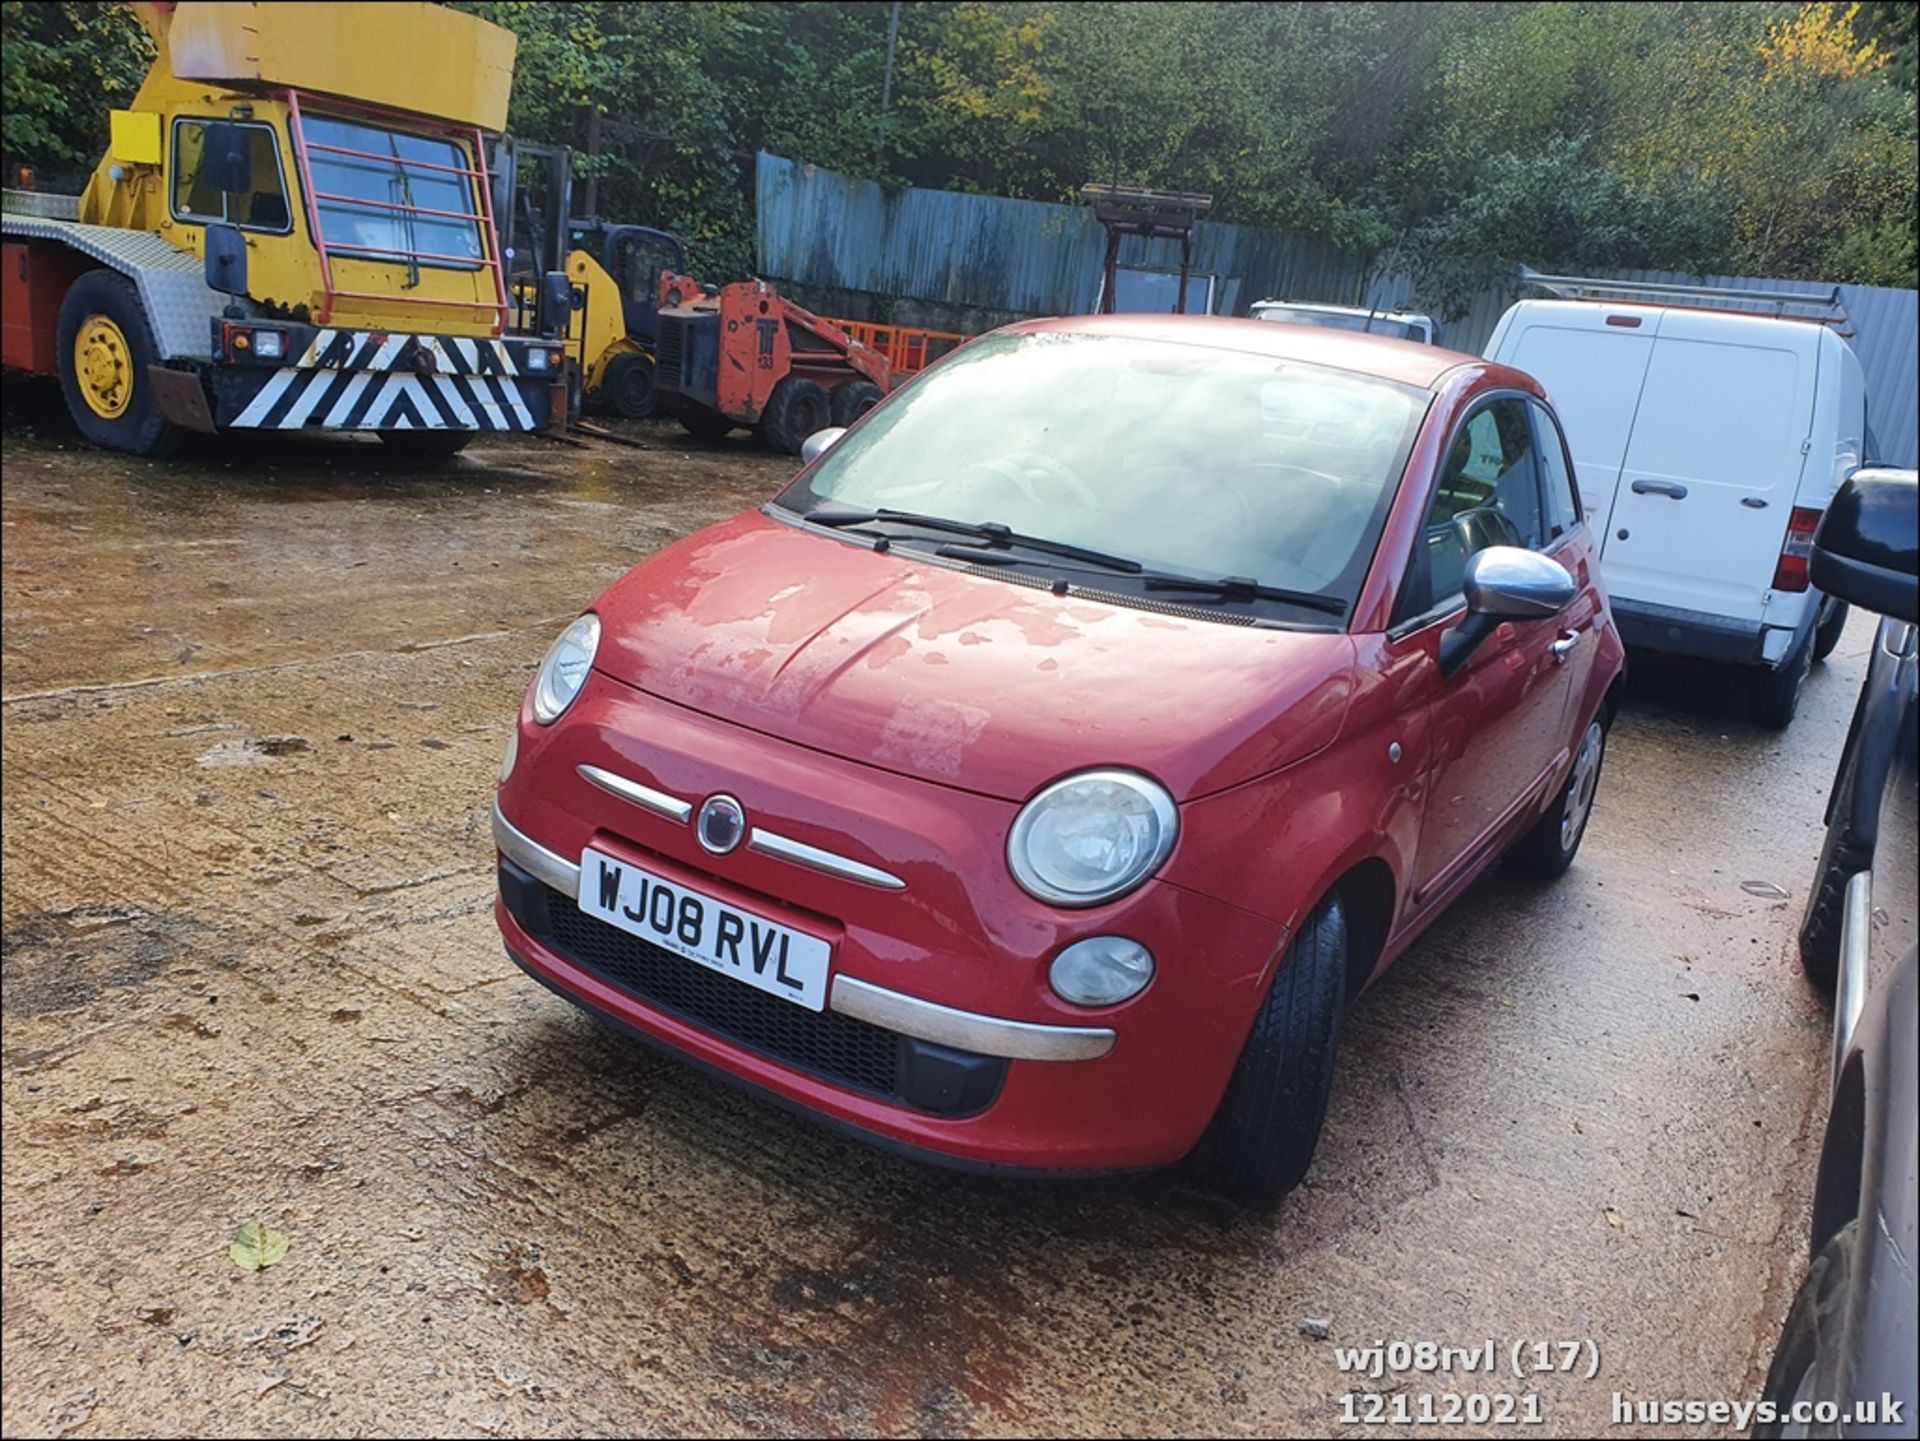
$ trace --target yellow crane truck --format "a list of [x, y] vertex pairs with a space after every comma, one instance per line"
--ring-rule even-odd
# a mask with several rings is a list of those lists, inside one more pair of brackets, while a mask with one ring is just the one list
[[504, 131], [516, 42], [512, 33], [471, 16], [426, 3], [224, 3], [214, 0], [132, 5], [158, 51], [130, 107], [111, 112], [111, 146], [79, 197], [9, 190], [0, 209], [4, 278], [0, 357], [9, 370], [58, 375], [75, 424], [95, 444], [141, 454], [167, 453], [190, 431], [361, 431], [418, 456], [450, 455], [480, 431], [534, 431], [565, 420], [568, 336], [580, 298], [564, 271], [539, 277], [535, 323], [521, 327], [526, 297], [510, 296], [488, 186], [485, 135]]

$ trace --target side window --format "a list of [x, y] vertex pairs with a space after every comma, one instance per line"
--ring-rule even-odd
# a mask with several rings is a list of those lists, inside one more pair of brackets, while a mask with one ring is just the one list
[[1490, 402], [1474, 412], [1457, 432], [1445, 462], [1413, 558], [1411, 579], [1398, 610], [1401, 618], [1424, 614], [1462, 592], [1467, 561], [1474, 552], [1498, 544], [1543, 549], [1548, 539], [1528, 400], [1507, 396]]
[[[290, 217], [276, 133], [267, 125], [182, 119], [175, 121], [173, 141], [172, 210], [177, 217], [205, 222], [229, 222], [242, 228], [284, 232], [290, 229]], [[220, 187], [208, 164], [208, 138], [237, 133], [245, 145], [249, 185], [243, 190], [228, 192]]]
[[1553, 416], [1544, 406], [1534, 403], [1532, 408], [1541, 463], [1549, 540], [1556, 539], [1572, 530], [1581, 519], [1577, 491], [1568, 467], [1561, 433]]

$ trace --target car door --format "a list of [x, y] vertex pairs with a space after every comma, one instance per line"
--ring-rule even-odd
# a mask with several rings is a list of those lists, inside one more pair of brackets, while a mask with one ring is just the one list
[[1554, 653], [1566, 673], [1567, 687], [1560, 731], [1570, 746], [1576, 730], [1588, 717], [1574, 713], [1591, 695], [1591, 679], [1601, 643], [1600, 628], [1608, 623], [1597, 577], [1599, 551], [1594, 529], [1586, 520], [1570, 462], [1571, 450], [1553, 412], [1537, 400], [1530, 403], [1539, 457], [1545, 504], [1546, 553], [1562, 565], [1575, 580], [1579, 592], [1558, 621]]
[[1522, 302], [1515, 320], [1515, 337], [1500, 344], [1498, 359], [1530, 374], [1546, 388], [1561, 419], [1574, 461], [1582, 511], [1593, 527], [1596, 547], [1608, 526], [1663, 312], [1649, 308], [1607, 308], [1582, 303]]
[[1675, 310], [1666, 313], [1654, 345], [1601, 555], [1609, 591], [1634, 601], [1759, 623], [1763, 618], [1809, 446], [1817, 370], [1817, 328], [1762, 318]]
[[1424, 667], [1431, 737], [1411, 899], [1417, 908], [1430, 904], [1477, 861], [1563, 759], [1569, 673], [1555, 649], [1563, 634], [1562, 619], [1502, 623], [1451, 678], [1441, 674], [1436, 657], [1441, 637], [1464, 619], [1462, 581], [1471, 552], [1497, 542], [1546, 551], [1553, 542], [1544, 501], [1530, 397], [1500, 393], [1476, 404], [1457, 424], [1428, 497], [1423, 529], [1417, 540], [1388, 643], [1397, 651], [1418, 650]]

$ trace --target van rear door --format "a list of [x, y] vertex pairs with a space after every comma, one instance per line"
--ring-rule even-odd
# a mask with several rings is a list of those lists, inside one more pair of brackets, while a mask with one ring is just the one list
[[1816, 327], [1763, 318], [1669, 309], [1657, 334], [1604, 542], [1602, 572], [1610, 592], [1623, 599], [1760, 622], [1805, 461], [1815, 399], [1819, 331]]
[[1605, 535], [1662, 311], [1651, 308], [1612, 308], [1573, 302], [1530, 302], [1514, 307], [1489, 353], [1491, 357], [1533, 375], [1546, 388], [1560, 418], [1575, 465], [1575, 479], [1583, 510], [1598, 537]]

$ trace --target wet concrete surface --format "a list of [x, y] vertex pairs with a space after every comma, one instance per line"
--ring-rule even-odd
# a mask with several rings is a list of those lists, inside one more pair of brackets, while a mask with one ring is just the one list
[[[1549, 1434], [1592, 1435], [1611, 1401], [1755, 1396], [1802, 1265], [1829, 1021], [1798, 975], [1791, 941], [1818, 846], [1822, 803], [1872, 634], [1858, 618], [1784, 737], [1747, 727], [1726, 677], [1645, 666], [1614, 735], [1591, 832], [1576, 868], [1553, 888], [1484, 881], [1350, 1012], [1327, 1132], [1308, 1183], [1271, 1218], [1247, 1218], [1164, 1175], [1066, 1186], [978, 1182], [880, 1155], [628, 1045], [520, 976], [502, 955], [491, 920], [490, 786], [518, 697], [554, 631], [626, 565], [675, 537], [765, 498], [792, 469], [743, 440], [703, 447], [665, 426], [633, 429], [643, 446], [485, 443], [439, 471], [398, 475], [375, 445], [218, 448], [159, 464], [87, 451], [56, 421], [58, 395], [9, 382], [4, 464], [4, 1428], [7, 1434], [1321, 1434], [1340, 1425], [1342, 1394], [1533, 1393]], [[1385, 1340], [1487, 1342], [1591, 1340], [1600, 1375], [1346, 1377], [1333, 1348]], [[226, 1255], [235, 1226], [258, 1218], [291, 1238], [283, 1262], [249, 1274]]]

